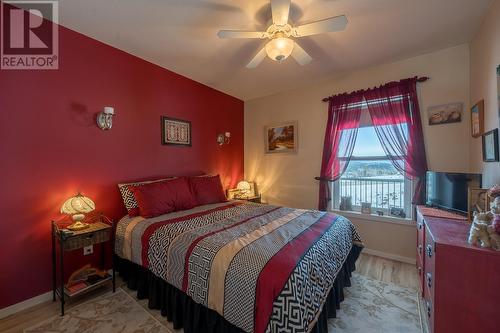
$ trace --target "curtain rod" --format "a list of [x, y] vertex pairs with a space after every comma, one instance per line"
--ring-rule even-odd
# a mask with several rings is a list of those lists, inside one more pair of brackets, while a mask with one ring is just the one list
[[[425, 77], [425, 76], [423, 77], [419, 77], [417, 78], [417, 82], [425, 82], [425, 81], [429, 80], [429, 77]], [[326, 97], [321, 100], [324, 102], [328, 102], [330, 98], [331, 97]]]

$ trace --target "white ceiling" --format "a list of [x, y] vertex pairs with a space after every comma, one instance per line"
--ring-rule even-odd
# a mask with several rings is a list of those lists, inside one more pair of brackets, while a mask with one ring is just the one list
[[269, 0], [243, 1], [239, 0], [59, 0], [59, 22], [65, 26], [241, 99], [247, 100], [302, 86], [322, 80], [344, 71], [388, 62], [417, 55], [470, 41], [493, 0], [292, 0], [291, 21], [298, 24], [343, 14], [348, 17], [349, 22], [346, 31], [301, 38], [298, 43], [314, 58], [310, 65], [300, 66], [291, 58], [282, 63], [276, 63], [268, 58], [256, 69], [251, 70], [244, 67], [262, 46], [263, 40], [221, 40], [215, 35], [219, 29], [265, 29], [271, 16]]

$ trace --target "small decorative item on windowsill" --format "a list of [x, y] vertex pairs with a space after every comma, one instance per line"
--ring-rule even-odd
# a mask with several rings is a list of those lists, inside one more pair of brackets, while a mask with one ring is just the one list
[[362, 202], [361, 205], [361, 213], [366, 214], [371, 214], [371, 203], [369, 202]]
[[406, 214], [403, 208], [391, 207], [390, 206], [389, 212], [391, 216], [402, 218], [406, 218]]
[[341, 199], [340, 203], [339, 210], [344, 211], [352, 211], [352, 201], [351, 196], [342, 196]]

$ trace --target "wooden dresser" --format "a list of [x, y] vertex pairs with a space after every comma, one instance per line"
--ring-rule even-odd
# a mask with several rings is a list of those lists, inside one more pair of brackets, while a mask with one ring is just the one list
[[417, 267], [421, 283], [421, 292], [422, 302], [427, 319], [430, 333], [493, 332], [500, 332], [500, 252], [471, 246], [467, 241], [470, 225], [465, 221], [429, 216], [433, 212], [426, 208], [418, 207], [417, 212]]

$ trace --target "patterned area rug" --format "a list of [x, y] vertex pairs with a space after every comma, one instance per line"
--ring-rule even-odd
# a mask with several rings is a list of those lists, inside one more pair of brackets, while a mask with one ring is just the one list
[[[329, 333], [422, 333], [416, 291], [369, 278], [355, 273], [352, 279], [352, 286], [345, 289], [346, 298], [341, 304], [341, 308], [337, 313], [337, 318], [329, 321]], [[55, 316], [31, 328], [25, 330], [25, 333], [55, 332], [74, 333], [125, 333], [129, 332], [140, 333], [160, 333], [184, 332], [180, 330], [173, 331], [172, 324], [167, 322], [166, 318], [161, 316], [159, 311], [147, 309], [147, 300], [138, 301], [134, 298], [135, 292], [125, 288], [125, 290], [120, 289], [114, 294], [108, 293], [69, 310], [64, 317]]]
[[33, 327], [24, 330], [25, 333], [46, 332], [54, 333], [58, 332], [71, 333], [156, 333], [166, 333], [170, 332], [167, 328], [160, 323], [149, 313], [133, 298], [121, 289], [117, 289], [116, 293], [108, 293], [98, 297], [86, 303], [77, 306], [67, 311], [64, 317], [59, 316], [55, 316]]
[[338, 317], [329, 321], [329, 333], [355, 333], [359, 332], [368, 333], [422, 333], [420, 315], [418, 307], [418, 296], [415, 290], [400, 287], [393, 284], [381, 282], [355, 273], [352, 279], [352, 286], [345, 289], [345, 300], [341, 304], [341, 310], [336, 312]]

